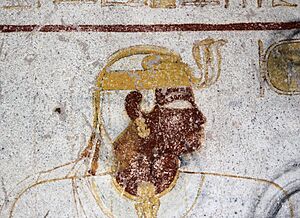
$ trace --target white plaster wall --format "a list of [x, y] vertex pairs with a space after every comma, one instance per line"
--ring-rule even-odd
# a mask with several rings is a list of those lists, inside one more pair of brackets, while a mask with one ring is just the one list
[[[277, 41], [290, 37], [294, 31], [255, 31], [241, 32], [231, 32], [115, 33], [0, 33], [0, 79], [0, 111], [1, 115], [0, 128], [0, 171], [1, 181], [0, 202], [7, 200], [8, 191], [28, 175], [74, 160], [86, 144], [91, 131], [87, 122], [92, 122], [92, 93], [96, 76], [104, 65], [111, 54], [119, 49], [138, 44], [149, 44], [163, 46], [172, 49], [182, 55], [184, 61], [197, 70], [191, 52], [194, 41], [210, 37], [216, 39], [225, 39], [229, 42], [221, 49], [223, 58], [221, 78], [215, 85], [203, 90], [194, 90], [197, 105], [207, 118], [205, 143], [202, 149], [194, 155], [184, 157], [184, 170], [226, 173], [273, 180], [294, 165], [299, 167], [300, 153], [300, 99], [298, 95], [292, 96], [279, 95], [267, 86], [264, 97], [259, 97], [258, 39], [262, 40], [266, 47]], [[32, 9], [20, 11], [1, 11], [0, 19], [3, 24], [13, 23], [17, 24], [36, 23], [40, 24], [57, 23], [78, 23], [112, 24], [177, 22], [181, 23], [196, 22], [208, 22], [253, 21], [290, 21], [299, 17], [299, 9], [280, 9], [275, 8], [249, 9], [231, 9], [191, 8], [168, 10], [156, 10], [132, 8], [101, 8], [97, 5], [89, 4], [76, 5], [64, 4], [56, 6], [46, 2], [40, 9]], [[211, 176], [207, 176], [203, 190], [195, 206], [187, 217], [253, 217], [256, 201], [266, 187], [264, 183]], [[75, 217], [76, 213], [69, 182], [63, 182], [38, 187], [32, 192], [25, 195], [16, 211], [16, 217]], [[196, 194], [200, 176], [183, 175], [175, 189], [163, 198], [159, 217], [180, 217], [190, 206]], [[123, 104], [127, 91], [106, 93], [104, 99], [105, 125], [113, 138], [127, 125], [128, 119], [125, 114]], [[110, 186], [110, 178], [98, 179], [102, 184], [105, 201], [118, 217], [135, 217], [134, 208], [128, 200], [119, 198]], [[85, 208], [93, 208], [88, 213], [88, 217], [104, 217], [90, 196], [85, 196]], [[286, 217], [289, 211], [285, 205], [278, 216]], [[110, 146], [108, 142], [102, 156], [109, 155]], [[292, 197], [296, 206], [300, 203], [299, 194]], [[144, 94], [150, 96], [148, 103], [151, 107], [151, 92], [147, 90]], [[299, 207], [295, 206], [295, 216], [300, 217]], [[60, 115], [55, 112], [56, 107], [63, 108]], [[105, 170], [108, 166], [101, 164], [101, 170]], [[79, 211], [79, 217], [83, 217], [83, 212]], [[85, 195], [84, 187], [81, 195]], [[75, 10], [80, 12], [72, 15]]]

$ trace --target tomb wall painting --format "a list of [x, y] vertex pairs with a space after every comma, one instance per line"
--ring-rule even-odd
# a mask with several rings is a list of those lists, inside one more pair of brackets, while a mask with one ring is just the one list
[[[251, 214], [266, 215], [282, 214], [296, 218], [299, 211], [297, 204], [299, 173], [297, 145], [299, 141], [299, 111], [298, 82], [298, 43], [297, 34], [291, 38], [291, 31], [251, 31], [237, 35], [231, 31], [224, 33], [194, 33], [182, 32], [160, 33], [55, 33], [54, 37], [48, 33], [26, 34], [11, 33], [2, 37], [1, 56], [2, 72], [9, 72], [2, 89], [4, 94], [4, 121], [15, 137], [2, 136], [4, 141], [12, 146], [8, 148], [11, 161], [4, 161], [3, 175], [10, 169], [24, 169], [24, 173], [10, 171], [12, 181], [8, 178], [2, 179], [4, 194], [1, 213], [8, 217], [22, 217], [27, 215], [44, 216], [113, 217], [160, 217], [179, 216], [196, 217], [210, 215], [245, 217]], [[24, 123], [25, 127], [13, 126], [15, 121]], [[59, 208], [60, 202], [67, 202], [68, 208]], [[56, 48], [46, 47], [47, 43], [56, 44]], [[244, 40], [243, 35], [251, 35], [251, 40]], [[7, 113], [11, 108], [17, 108], [13, 114]], [[13, 59], [18, 60], [14, 66], [10, 64]], [[142, 40], [144, 44], [136, 44], [137, 39]], [[276, 64], [283, 66], [275, 72]], [[47, 204], [48, 199], [58, 203]], [[132, 172], [138, 177], [131, 179]], [[226, 210], [228, 205], [235, 210]], [[20, 144], [24, 144], [24, 149], [20, 150]], [[26, 111], [33, 115], [26, 117]]]

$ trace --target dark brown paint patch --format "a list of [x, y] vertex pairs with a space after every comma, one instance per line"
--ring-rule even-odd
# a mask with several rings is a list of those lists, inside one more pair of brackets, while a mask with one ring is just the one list
[[264, 22], [242, 23], [218, 24], [164, 24], [142, 25], [42, 25], [44, 26], [36, 25], [0, 25], [0, 32], [6, 33], [15, 32], [30, 32], [34, 31], [39, 32], [167, 32], [180, 31], [178, 32], [187, 31], [251, 31], [274, 30], [283, 30], [300, 29], [300, 22]]
[[[203, 125], [207, 120], [197, 107], [194, 101], [192, 89], [188, 87], [178, 88], [156, 89], [156, 104], [151, 112], [147, 113], [141, 111], [140, 106], [142, 95], [137, 91], [133, 91], [128, 94], [125, 100], [125, 108], [132, 121], [128, 127], [114, 143], [114, 150], [116, 161], [116, 181], [129, 193], [136, 196], [138, 187], [142, 182], [147, 182], [151, 183], [155, 186], [156, 194], [160, 193], [167, 189], [171, 185], [175, 178], [180, 165], [179, 157], [185, 153], [190, 153], [197, 150], [201, 147], [201, 139], [203, 139]], [[149, 135], [140, 137], [136, 123], [139, 118], [143, 119], [146, 125], [150, 130]], [[187, 108], [169, 108], [164, 106], [176, 101], [184, 101], [190, 103], [191, 107]]]

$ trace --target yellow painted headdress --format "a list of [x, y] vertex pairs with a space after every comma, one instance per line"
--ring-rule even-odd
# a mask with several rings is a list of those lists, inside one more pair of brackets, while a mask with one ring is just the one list
[[[85, 150], [82, 155], [86, 156], [93, 147], [93, 143], [96, 135], [95, 131], [101, 129], [99, 113], [100, 109], [100, 95], [101, 91], [118, 90], [146, 90], [160, 88], [183, 87], [190, 86], [188, 87], [203, 88], [208, 87], [214, 83], [219, 79], [220, 73], [221, 61], [220, 46], [224, 44], [225, 40], [204, 39], [206, 40], [198, 41], [194, 44], [193, 51], [193, 56], [200, 71], [200, 76], [196, 79], [191, 68], [187, 64], [183, 62], [181, 56], [175, 52], [164, 47], [149, 45], [138, 45], [119, 50], [111, 56], [105, 66], [98, 75], [96, 83], [96, 89], [93, 94], [94, 115], [93, 124], [94, 131], [91, 136], [88, 147]], [[111, 70], [111, 68], [115, 63], [124, 58], [135, 55], [145, 55], [141, 63], [142, 69], [140, 70]], [[96, 146], [93, 158], [90, 173], [96, 173], [100, 142], [96, 142]], [[201, 56], [201, 52], [203, 53], [203, 57]]]

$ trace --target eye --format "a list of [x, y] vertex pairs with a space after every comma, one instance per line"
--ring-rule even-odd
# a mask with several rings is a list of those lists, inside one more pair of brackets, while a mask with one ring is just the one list
[[163, 106], [164, 108], [175, 109], [183, 109], [192, 108], [192, 104], [190, 102], [182, 100], [176, 100]]

